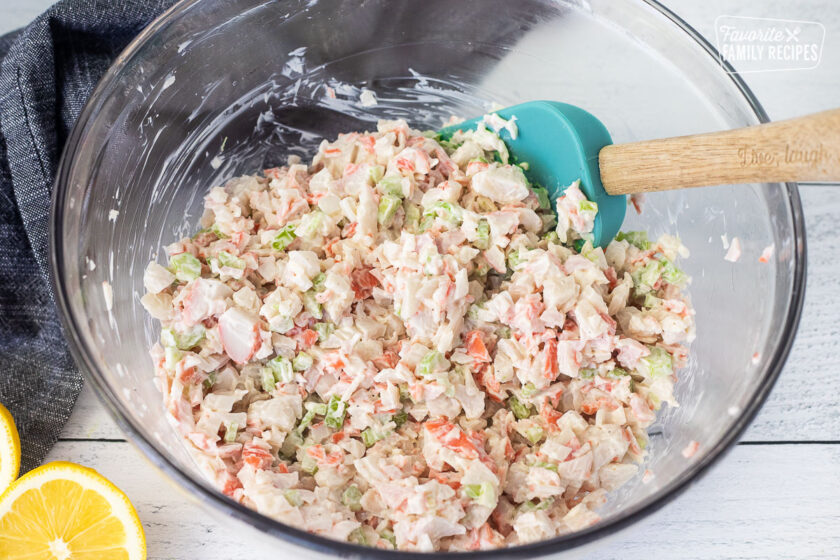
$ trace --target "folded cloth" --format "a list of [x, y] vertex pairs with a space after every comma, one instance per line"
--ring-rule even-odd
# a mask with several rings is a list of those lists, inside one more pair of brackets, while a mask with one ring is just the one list
[[38, 466], [56, 441], [71, 412], [82, 385], [82, 378], [71, 358], [57, 317], [49, 276], [48, 239], [50, 196], [54, 174], [65, 140], [96, 83], [114, 59], [148, 23], [172, 4], [174, 0], [64, 0], [52, 7], [23, 30], [0, 38], [0, 240], [0, 402], [11, 411], [22, 439], [22, 473]]

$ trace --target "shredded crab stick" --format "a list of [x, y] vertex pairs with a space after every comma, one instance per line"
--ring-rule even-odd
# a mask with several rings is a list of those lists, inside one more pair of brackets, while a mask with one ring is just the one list
[[494, 130], [515, 130], [515, 122], [489, 118], [487, 125], [445, 141], [409, 128], [404, 121], [380, 121], [376, 133], [351, 133], [323, 142], [310, 165], [292, 157], [287, 166], [232, 180], [208, 193], [199, 233], [166, 247], [169, 262], [148, 264], [142, 303], [161, 324], [161, 339], [151, 350], [168, 415], [198, 463], [224, 494], [276, 520], [329, 537], [377, 547], [424, 551], [474, 550], [522, 544], [585, 528], [598, 521], [597, 509], [612, 491], [637, 474], [647, 440], [646, 430], [664, 402], [676, 407], [672, 390], [694, 334], [693, 310], [684, 290], [689, 280], [676, 264], [688, 253], [676, 238], [665, 235], [653, 242], [642, 232], [624, 232], [604, 250], [592, 245], [590, 233], [598, 210], [573, 183], [552, 209], [546, 190], [529, 182], [522, 168], [510, 161], [506, 147]]

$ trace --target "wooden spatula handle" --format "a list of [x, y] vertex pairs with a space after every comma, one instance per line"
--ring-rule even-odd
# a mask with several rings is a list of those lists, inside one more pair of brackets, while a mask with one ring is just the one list
[[802, 117], [734, 130], [607, 146], [599, 152], [601, 182], [609, 194], [626, 194], [722, 184], [797, 181], [840, 181], [840, 108]]

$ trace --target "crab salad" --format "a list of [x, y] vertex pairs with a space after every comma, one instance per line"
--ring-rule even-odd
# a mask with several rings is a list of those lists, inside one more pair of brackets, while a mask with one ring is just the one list
[[321, 144], [310, 165], [293, 156], [285, 166], [233, 179], [207, 193], [199, 232], [166, 247], [167, 264], [151, 262], [145, 271], [143, 305], [161, 325], [160, 340], [150, 349], [167, 414], [200, 467], [225, 495], [275, 520], [328, 538], [388, 549], [423, 551], [460, 551], [512, 546], [551, 538], [592, 526], [609, 493], [631, 479], [641, 479], [649, 428], [664, 402], [676, 407], [673, 388], [694, 336], [694, 312], [685, 290], [689, 280], [676, 264], [689, 253], [677, 238], [665, 234], [655, 241], [642, 232], [623, 232], [604, 249], [593, 245], [591, 233], [598, 209], [574, 182], [553, 202], [546, 189], [528, 182], [526, 163], [516, 163], [496, 130], [516, 131], [516, 123], [493, 116], [475, 130], [456, 132], [450, 139], [412, 129], [402, 120], [379, 122], [375, 133], [348, 133]]

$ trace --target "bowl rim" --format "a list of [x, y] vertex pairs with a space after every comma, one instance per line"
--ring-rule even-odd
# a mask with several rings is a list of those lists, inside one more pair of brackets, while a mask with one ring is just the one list
[[[379, 549], [330, 539], [275, 521], [221, 494], [206, 481], [193, 478], [159, 450], [130, 416], [121, 409], [117, 395], [111, 390], [79, 335], [70, 303], [71, 299], [60, 264], [64, 259], [64, 240], [61, 234], [62, 217], [70, 174], [82, 133], [103, 102], [104, 91], [133, 54], [173, 18], [204, 0], [181, 0], [162, 13], [129, 43], [99, 81], [68, 137], [59, 162], [53, 190], [50, 217], [50, 276], [59, 314], [72, 356], [86, 378], [90, 380], [100, 401], [129, 440], [140, 449], [151, 463], [203, 505], [247, 524], [262, 532], [316, 552], [344, 557], [370, 557], [387, 559], [428, 558], [430, 553]], [[792, 214], [794, 255], [793, 284], [782, 331], [784, 335], [775, 348], [768, 368], [754, 396], [720, 440], [702, 457], [679, 476], [653, 494], [646, 503], [641, 503], [589, 528], [550, 539], [507, 548], [452, 553], [442, 552], [433, 553], [460, 557], [531, 558], [577, 548], [618, 532], [654, 513], [676, 498], [701, 477], [730, 450], [755, 417], [775, 384], [790, 352], [799, 324], [804, 300], [807, 257], [804, 218], [797, 183], [784, 183]], [[760, 122], [769, 120], [763, 108], [740, 76], [709, 41], [675, 13], [655, 0], [636, 0], [668, 20], [704, 50], [720, 64]]]

